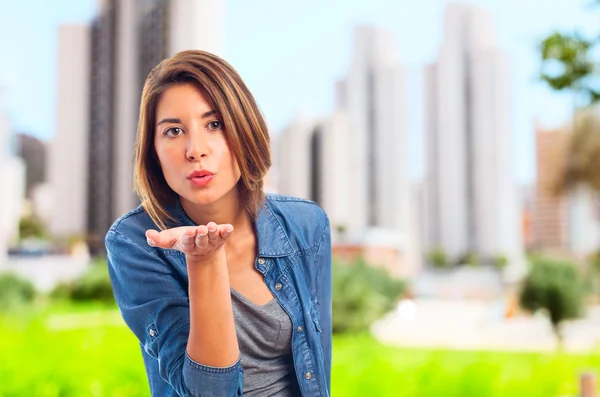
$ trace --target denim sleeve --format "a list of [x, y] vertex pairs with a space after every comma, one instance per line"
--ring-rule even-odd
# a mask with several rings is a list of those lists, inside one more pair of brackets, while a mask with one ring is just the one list
[[186, 348], [190, 329], [189, 302], [187, 291], [187, 284], [169, 263], [158, 255], [154, 248], [141, 246], [121, 231], [110, 230], [106, 237], [106, 245], [110, 276], [116, 301], [125, 322], [137, 337], [147, 353], [158, 361], [159, 372], [162, 379], [169, 383], [180, 397], [224, 397], [243, 396], [243, 370], [239, 360], [231, 367], [211, 367], [195, 362], [187, 355]]
[[319, 303], [321, 334], [321, 340], [324, 356], [324, 363], [327, 380], [327, 386], [331, 396], [331, 374], [332, 352], [332, 279], [331, 236], [329, 220], [325, 214], [326, 220], [326, 224], [316, 256], [316, 262], [318, 271], [317, 284], [317, 299]]

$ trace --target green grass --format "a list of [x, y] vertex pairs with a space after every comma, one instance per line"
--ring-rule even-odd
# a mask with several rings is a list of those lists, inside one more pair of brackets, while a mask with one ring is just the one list
[[[0, 397], [103, 397], [107, 396], [124, 397], [150, 396], [137, 341], [122, 322], [115, 308], [96, 305], [76, 305], [66, 304], [32, 310], [15, 315], [0, 316]], [[585, 369], [591, 369], [600, 375], [600, 357], [596, 355], [505, 353], [392, 348], [384, 346], [366, 336], [335, 337], [332, 383], [332, 395], [338, 397], [367, 396], [438, 397], [539, 397], [576, 396], [578, 374]]]
[[20, 316], [7, 316], [0, 320], [0, 397], [64, 397], [105, 396], [126, 397], [149, 396], [149, 390], [144, 371], [139, 345], [133, 335], [120, 321], [115, 322], [119, 314], [115, 309], [100, 306], [81, 305], [55, 307], [48, 311], [33, 311]]
[[332, 394], [338, 396], [468, 397], [537, 397], [577, 396], [578, 376], [582, 370], [591, 370], [600, 375], [600, 355], [591, 353], [587, 355], [499, 352], [393, 348], [382, 345], [367, 336], [357, 337], [337, 337], [334, 343], [334, 356], [332, 372]]

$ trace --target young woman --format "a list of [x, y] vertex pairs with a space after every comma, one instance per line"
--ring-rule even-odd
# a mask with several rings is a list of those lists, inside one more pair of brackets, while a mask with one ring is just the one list
[[135, 183], [142, 205], [114, 222], [106, 237], [109, 271], [116, 299], [124, 320], [139, 340], [150, 386], [153, 396], [289, 396], [330, 396], [331, 340], [331, 256], [330, 227], [326, 214], [314, 203], [296, 198], [263, 194], [263, 179], [271, 163], [268, 130], [253, 97], [235, 70], [220, 57], [201, 51], [184, 51], [162, 62], [149, 74], [143, 90], [135, 155]]

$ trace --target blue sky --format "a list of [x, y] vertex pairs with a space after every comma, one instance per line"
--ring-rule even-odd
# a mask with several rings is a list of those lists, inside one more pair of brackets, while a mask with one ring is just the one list
[[[444, 0], [372, 0], [365, 2], [342, 0], [305, 0], [301, 2], [283, 2], [279, 0], [227, 0], [224, 4], [224, 56], [240, 73], [254, 94], [267, 119], [273, 133], [279, 132], [301, 107], [317, 115], [326, 115], [334, 106], [333, 82], [345, 76], [351, 58], [352, 30], [356, 24], [371, 24], [392, 30], [396, 38], [398, 58], [407, 69], [408, 137], [411, 174], [417, 178], [422, 176], [423, 170], [421, 67], [435, 59], [442, 38]], [[535, 79], [539, 65], [536, 52], [537, 42], [554, 29], [572, 30], [576, 28], [588, 33], [600, 33], [600, 29], [594, 31], [600, 11], [593, 12], [580, 0], [472, 0], [493, 14], [499, 46], [510, 53], [512, 81], [512, 128], [515, 177], [520, 184], [534, 179], [534, 158], [533, 121], [536, 116], [547, 126], [559, 125], [568, 119], [571, 107], [569, 97], [553, 94]], [[0, 82], [4, 105], [9, 114], [14, 130], [30, 133], [47, 140], [55, 133], [55, 117], [57, 28], [60, 23], [84, 23], [93, 17], [96, 6], [96, 0], [0, 0]]]

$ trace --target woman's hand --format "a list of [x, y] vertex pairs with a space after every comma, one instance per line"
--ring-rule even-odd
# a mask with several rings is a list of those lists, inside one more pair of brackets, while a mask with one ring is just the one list
[[183, 252], [189, 258], [201, 261], [207, 259], [211, 259], [233, 233], [233, 226], [229, 224], [218, 225], [210, 221], [207, 225], [178, 227], [169, 229], [159, 232], [155, 230], [146, 230], [147, 243], [152, 246], [169, 249], [174, 249]]

